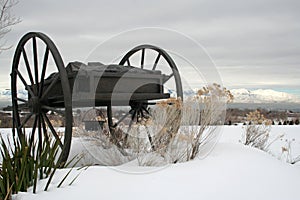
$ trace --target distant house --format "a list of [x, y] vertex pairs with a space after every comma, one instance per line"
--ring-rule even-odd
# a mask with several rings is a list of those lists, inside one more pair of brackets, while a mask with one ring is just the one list
[[288, 110], [287, 113], [287, 121], [295, 121], [295, 120], [300, 118], [300, 113], [295, 113], [291, 111]]

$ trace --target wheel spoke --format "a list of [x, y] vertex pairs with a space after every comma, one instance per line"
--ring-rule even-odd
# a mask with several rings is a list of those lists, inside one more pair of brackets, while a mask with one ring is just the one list
[[38, 115], [38, 149], [40, 152], [41, 154], [42, 150], [42, 140], [43, 142], [42, 133], [42, 122], [41, 117], [42, 116]]
[[17, 74], [21, 80], [26, 89], [28, 90], [31, 96], [35, 96], [33, 92], [27, 83], [24, 78], [21, 74], [18, 69], [15, 69], [15, 70]]
[[36, 37], [34, 37], [32, 38], [33, 42], [32, 40], [33, 44], [33, 54], [34, 64], [35, 78], [35, 82], [37, 89], [38, 92], [39, 90], [38, 82], [39, 84], [38, 75], [38, 61], [37, 48]]
[[37, 125], [38, 116], [36, 115], [35, 114], [35, 118], [32, 129], [32, 136], [30, 141], [30, 145], [32, 145], [34, 142], [34, 137]]
[[154, 146], [152, 137], [149, 130], [148, 126], [145, 126], [148, 138], [149, 142], [151, 145], [151, 149], [152, 149], [156, 148]]
[[40, 119], [42, 123], [43, 133], [46, 141], [49, 141], [49, 137], [47, 133], [47, 129], [44, 118], [43, 119], [43, 115], [40, 115]]
[[128, 66], [131, 66], [129, 59], [129, 57], [126, 61]]
[[149, 111], [144, 107], [142, 107], [142, 111], [143, 110], [149, 115], [150, 115]]
[[107, 108], [107, 112], [108, 124], [111, 132], [112, 132], [111, 129], [111, 128], [115, 127], [113, 126], [112, 115], [112, 109], [111, 105], [108, 105]]
[[23, 128], [25, 124], [26, 124], [33, 114], [34, 113], [29, 113], [24, 120], [23, 120], [18, 128], [20, 129]]
[[141, 118], [141, 110], [139, 108], [137, 111], [136, 120], [137, 124], [139, 122], [139, 118]]
[[25, 50], [23, 46], [22, 51], [23, 58], [26, 66], [27, 72], [32, 86], [33, 85], [34, 85], [33, 77], [31, 71], [27, 55]]
[[40, 96], [41, 98], [43, 89], [45, 76], [48, 60], [49, 54], [49, 49], [47, 45], [44, 56], [43, 65], [42, 72], [40, 80], [41, 81], [39, 91], [39, 98]]
[[42, 112], [43, 117], [51, 131], [55, 138], [59, 143], [59, 145], [62, 149], [63, 148], [63, 144], [62, 144], [60, 139], [56, 131], [52, 125], [49, 119], [44, 112], [43, 114]]
[[161, 57], [161, 53], [159, 52], [157, 56], [154, 64], [152, 70], [155, 70], [159, 61], [160, 57]]
[[24, 99], [16, 97], [15, 100], [20, 101], [24, 103], [28, 103], [28, 101]]
[[141, 62], [141, 69], [145, 68], [144, 67], [144, 63], [145, 53], [145, 48], [142, 49]]
[[118, 126], [130, 113], [131, 110], [123, 116], [122, 115], [121, 119], [117, 120], [119, 121], [117, 122], [112, 126], [114, 127]]
[[127, 136], [128, 134], [131, 129], [132, 124], [136, 115], [137, 110], [136, 112], [136, 110], [132, 110], [134, 111], [131, 118], [128, 129], [127, 130]]
[[144, 118], [145, 118], [145, 116], [143, 112], [143, 108], [141, 108], [140, 112], [141, 116], [139, 117]]
[[171, 79], [169, 78], [171, 78], [175, 75], [172, 73], [169, 75], [164, 77], [166, 78], [163, 80], [163, 83], [165, 83]]
[[53, 79], [51, 83], [47, 88], [45, 92], [43, 94], [41, 98], [43, 100], [44, 100], [48, 93], [49, 93], [56, 83], [59, 77], [59, 76], [57, 73], [56, 75]]
[[18, 110], [26, 109], [30, 108], [29, 107], [27, 103], [21, 103], [23, 104], [18, 104]]

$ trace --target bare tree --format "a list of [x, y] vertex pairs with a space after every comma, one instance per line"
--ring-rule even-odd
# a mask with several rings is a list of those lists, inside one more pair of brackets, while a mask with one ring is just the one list
[[4, 50], [11, 48], [8, 46], [7, 48], [6, 43], [6, 42], [4, 39], [5, 35], [9, 32], [11, 31], [11, 27], [16, 24], [20, 22], [20, 18], [19, 18], [15, 16], [11, 13], [11, 8], [17, 4], [18, 2], [14, 0], [0, 0], [0, 53]]

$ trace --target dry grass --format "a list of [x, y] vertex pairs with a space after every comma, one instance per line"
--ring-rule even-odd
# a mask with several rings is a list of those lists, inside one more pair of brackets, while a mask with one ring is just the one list
[[269, 146], [268, 142], [269, 138], [269, 134], [271, 130], [271, 121], [267, 119], [257, 110], [253, 112], [250, 112], [247, 116], [248, 125], [245, 126], [245, 131], [242, 137], [243, 144], [251, 146], [266, 151], [268, 146]]
[[[111, 133], [93, 136], [90, 136], [92, 142], [98, 145], [97, 149], [105, 152], [98, 152], [94, 149], [94, 153], [101, 155], [101, 159], [105, 160], [105, 165], [115, 165], [123, 163], [133, 159], [137, 159], [139, 165], [156, 166], [160, 166], [169, 163], [185, 162], [195, 158], [200, 154], [205, 151], [215, 143], [218, 135], [216, 126], [224, 124], [225, 114], [225, 106], [228, 101], [232, 100], [232, 95], [226, 88], [222, 88], [220, 85], [214, 84], [198, 91], [197, 95], [191, 98], [187, 98], [183, 103], [181, 98], [172, 98], [160, 101], [150, 110], [151, 118], [144, 119], [133, 125], [127, 135], [125, 133], [126, 127], [118, 127], [118, 129], [113, 129]], [[88, 134], [83, 131], [78, 135], [83, 135]]]

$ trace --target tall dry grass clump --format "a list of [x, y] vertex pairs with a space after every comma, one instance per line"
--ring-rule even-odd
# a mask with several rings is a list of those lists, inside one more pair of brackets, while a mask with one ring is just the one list
[[210, 147], [215, 144], [218, 135], [217, 130], [218, 126], [224, 123], [226, 109], [225, 104], [233, 100], [233, 97], [229, 90], [217, 84], [213, 84], [199, 90], [195, 96], [187, 98], [183, 101], [180, 99], [169, 99], [158, 102], [156, 106], [151, 109], [151, 122], [148, 122], [148, 126], [147, 129], [150, 133], [152, 141], [150, 150], [158, 155], [160, 159], [163, 158], [166, 163], [171, 163], [184, 162], [196, 158], [199, 153], [205, 154]]
[[176, 136], [180, 127], [182, 116], [183, 104], [180, 98], [172, 98], [170, 99], [158, 102], [156, 106], [151, 112], [152, 120], [153, 121], [148, 124], [151, 126], [155, 128], [156, 129], [151, 131], [153, 131], [153, 141], [151, 145], [152, 146], [152, 150], [156, 151], [162, 154], [166, 153], [169, 145]]
[[226, 108], [226, 103], [232, 102], [233, 97], [229, 90], [217, 84], [213, 84], [198, 90], [196, 97], [187, 98], [183, 104], [182, 111], [181, 127], [173, 143], [173, 150], [169, 153], [172, 155], [174, 162], [183, 161], [187, 161], [195, 158], [199, 155], [204, 156], [211, 148], [215, 143], [217, 139], [218, 135], [217, 128], [224, 123]]
[[244, 128], [244, 132], [242, 140], [243, 144], [247, 145], [263, 150], [267, 150], [268, 145], [269, 146], [268, 142], [269, 138], [269, 134], [271, 130], [271, 124], [272, 124], [271, 120], [267, 119], [261, 114], [259, 110], [258, 110], [248, 113], [247, 115], [247, 119], [248, 123]]
[[[292, 145], [295, 139], [284, 139], [285, 135], [283, 134], [278, 135], [274, 138], [271, 139], [270, 135], [271, 129], [272, 121], [268, 119], [262, 114], [257, 110], [247, 114], [247, 118], [248, 124], [244, 126], [244, 132], [242, 136], [242, 144], [247, 145], [257, 148], [266, 152], [279, 159], [288, 163], [294, 164], [300, 161], [300, 156], [293, 157], [292, 152]], [[280, 149], [280, 155], [276, 155], [270, 147], [277, 141], [281, 141], [284, 142]]]
[[[110, 153], [111, 158], [107, 157], [112, 160], [114, 164], [121, 164], [127, 160], [137, 159], [140, 165], [161, 165], [171, 163], [184, 162], [206, 154], [216, 142], [218, 135], [218, 130], [224, 123], [226, 108], [226, 103], [232, 101], [233, 97], [229, 90], [217, 84], [212, 84], [199, 90], [194, 96], [183, 99], [179, 98], [172, 98], [159, 101], [153, 106], [149, 106], [149, 116], [143, 118], [133, 124], [128, 132], [128, 126], [118, 126], [118, 128], [105, 136], [110, 142], [109, 148], [98, 148], [101, 152], [96, 152], [97, 147], [87, 146], [90, 152], [97, 155], [94, 157], [99, 157], [99, 161], [103, 159], [102, 153], [108, 150], [119, 151], [119, 153]], [[102, 137], [97, 138], [93, 137], [93, 143], [101, 146], [103, 139]], [[116, 138], [116, 131], [120, 132], [120, 137]], [[111, 163], [106, 159], [105, 163]], [[99, 142], [94, 141], [99, 139]]]

